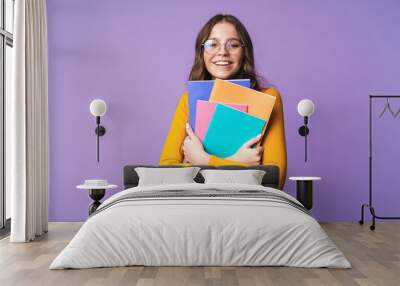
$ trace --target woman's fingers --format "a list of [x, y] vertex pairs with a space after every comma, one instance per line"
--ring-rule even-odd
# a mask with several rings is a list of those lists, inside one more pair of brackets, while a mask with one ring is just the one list
[[186, 136], [184, 140], [184, 143], [188, 141], [189, 139], [190, 141], [190, 137], [188, 136]]
[[190, 138], [189, 136], [186, 136], [181, 147], [184, 152], [186, 151], [188, 140], [189, 142]]
[[186, 123], [186, 131], [189, 137], [192, 139], [195, 135], [192, 129], [189, 124], [190, 123]]
[[253, 157], [251, 158], [255, 161], [260, 161], [261, 157], [261, 153], [262, 154], [260, 150], [263, 148], [257, 148], [253, 151], [255, 151]]
[[251, 148], [252, 145], [257, 143], [261, 138], [261, 134], [259, 134], [259, 135], [253, 138], [252, 138], [245, 143], [244, 146], [244, 147], [248, 148]]

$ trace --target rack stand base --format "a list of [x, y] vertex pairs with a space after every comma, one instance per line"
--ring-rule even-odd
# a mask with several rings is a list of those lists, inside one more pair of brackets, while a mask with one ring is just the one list
[[378, 216], [375, 214], [375, 210], [374, 207], [368, 204], [363, 204], [361, 208], [361, 218], [359, 222], [360, 226], [364, 224], [364, 209], [365, 207], [369, 208], [372, 218], [372, 225], [370, 225], [370, 230], [375, 230], [375, 221], [376, 219], [385, 220], [400, 220], [400, 217], [384, 217]]

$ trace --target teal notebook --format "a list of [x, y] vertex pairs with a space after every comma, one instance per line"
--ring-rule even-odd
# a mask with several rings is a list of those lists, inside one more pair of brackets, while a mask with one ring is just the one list
[[205, 151], [210, 154], [223, 158], [233, 155], [243, 144], [252, 138], [255, 137], [261, 133], [266, 122], [266, 121], [255, 116], [238, 110], [225, 105], [218, 103], [216, 107], [208, 128], [204, 137], [203, 144]]

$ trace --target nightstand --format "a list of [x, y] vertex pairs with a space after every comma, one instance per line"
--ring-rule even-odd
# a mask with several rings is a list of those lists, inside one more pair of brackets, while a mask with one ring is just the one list
[[289, 177], [290, 180], [296, 181], [296, 190], [297, 200], [303, 204], [308, 210], [311, 210], [313, 206], [313, 181], [321, 180], [323, 178], [319, 177]]
[[108, 184], [107, 180], [99, 180], [95, 179], [97, 180], [85, 180], [85, 183], [82, 185], [78, 185], [77, 188], [80, 189], [85, 189], [89, 190], [89, 196], [93, 201], [89, 206], [89, 217], [93, 212], [97, 211], [96, 210], [101, 204], [100, 200], [103, 198], [107, 189], [113, 189], [117, 187], [117, 185]]

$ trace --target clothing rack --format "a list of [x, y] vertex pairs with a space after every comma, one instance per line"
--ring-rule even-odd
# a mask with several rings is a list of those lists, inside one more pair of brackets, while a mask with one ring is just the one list
[[[380, 216], [376, 215], [375, 208], [373, 207], [372, 192], [372, 130], [373, 132], [372, 125], [372, 107], [373, 99], [386, 99], [389, 105], [388, 98], [400, 98], [400, 95], [370, 95], [369, 98], [369, 200], [368, 204], [366, 203], [361, 206], [361, 219], [359, 222], [360, 226], [364, 224], [364, 208], [367, 207], [370, 211], [372, 218], [372, 225], [370, 225], [370, 230], [375, 230], [375, 219], [386, 220], [400, 220], [400, 217], [394, 217]], [[394, 118], [399, 114], [397, 112], [395, 117], [393, 113], [390, 108], [389, 110]], [[386, 105], [385, 105], [384, 113], [387, 107]], [[383, 113], [379, 116], [381, 117]]]

